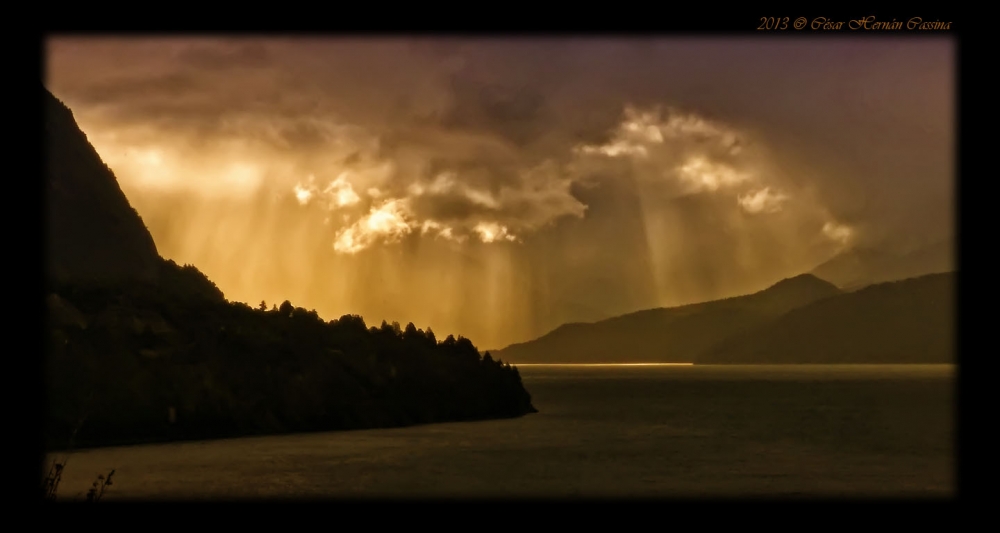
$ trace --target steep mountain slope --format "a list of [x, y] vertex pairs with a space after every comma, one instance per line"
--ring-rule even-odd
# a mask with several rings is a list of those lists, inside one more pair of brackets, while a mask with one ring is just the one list
[[480, 353], [469, 339], [448, 337], [439, 342], [433, 332], [396, 324], [369, 328], [360, 316], [347, 315], [328, 321], [287, 301], [270, 309], [227, 301], [219, 288], [193, 265], [178, 265], [159, 256], [151, 236], [67, 108], [45, 90], [44, 95], [47, 194], [48, 346], [46, 361], [47, 404], [46, 446], [51, 449], [292, 432], [387, 427], [424, 423], [521, 416], [536, 411], [516, 369]]
[[955, 275], [951, 272], [874, 285], [800, 307], [757, 329], [733, 336], [708, 351], [697, 359], [698, 363], [774, 364], [839, 363], [954, 363], [955, 319]]
[[129, 280], [151, 281], [156, 279], [162, 262], [152, 238], [138, 214], [130, 205], [111, 170], [105, 165], [78, 126], [71, 111], [43, 87], [43, 101], [46, 156], [46, 190], [47, 210], [46, 249], [49, 275], [53, 281], [87, 281], [110, 282]]
[[641, 362], [692, 362], [705, 350], [730, 335], [757, 326], [794, 308], [841, 293], [836, 287], [811, 275], [801, 275], [780, 282], [762, 291], [749, 295], [685, 306], [641, 311], [593, 323], [567, 324], [536, 340], [513, 345], [494, 353], [497, 358], [517, 363], [618, 363]]

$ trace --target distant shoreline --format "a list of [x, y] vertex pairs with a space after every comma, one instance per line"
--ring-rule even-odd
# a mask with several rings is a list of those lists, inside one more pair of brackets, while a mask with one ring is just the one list
[[880, 362], [862, 363], [525, 363], [521, 364], [511, 362], [510, 366], [519, 367], [542, 366], [547, 367], [606, 367], [629, 366], [675, 366], [722, 367], [745, 366], [809, 366], [813, 367], [824, 366], [947, 366], [958, 367], [956, 363], [884, 363]]
[[597, 367], [618, 366], [693, 366], [695, 363], [526, 363], [522, 364], [514, 363], [509, 363], [513, 366], [593, 366]]

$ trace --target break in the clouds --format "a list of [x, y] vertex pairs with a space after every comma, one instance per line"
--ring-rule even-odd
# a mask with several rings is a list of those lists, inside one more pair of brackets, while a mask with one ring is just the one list
[[[569, 154], [648, 157], [650, 165], [661, 165], [680, 148], [699, 141], [716, 145], [668, 169], [681, 193], [728, 188], [748, 182], [747, 169], [734, 168], [726, 159], [743, 151], [746, 138], [698, 112], [730, 117], [761, 132], [760, 141], [807, 159], [829, 147], [803, 169], [834, 215], [845, 219], [910, 218], [881, 185], [898, 180], [917, 156], [883, 169], [899, 148], [879, 158], [879, 144], [921, 143], [907, 127], [944, 139], [949, 43], [917, 40], [864, 44], [846, 40], [778, 43], [767, 41], [522, 41], [278, 39], [173, 39], [125, 41], [92, 39], [53, 40], [52, 68], [58, 91], [92, 120], [117, 126], [101, 144], [135, 150], [131, 162], [148, 183], [198, 181], [196, 187], [254, 190], [267, 185], [293, 190], [311, 175], [329, 183], [349, 171], [358, 176], [357, 191], [373, 189], [388, 195], [382, 202], [407, 198], [412, 225], [437, 224], [468, 236], [479, 223], [498, 224], [514, 234], [529, 233], [563, 216], [582, 216], [586, 208], [569, 193], [573, 176], [548, 170], [573, 160]], [[749, 213], [776, 210], [780, 194], [773, 189], [740, 202]], [[229, 160], [228, 168], [191, 168], [192, 154], [207, 149]], [[830, 171], [830, 157], [845, 165], [871, 161], [869, 172]], [[444, 191], [404, 194], [449, 178], [459, 184]], [[372, 165], [388, 167], [387, 181], [368, 185]], [[918, 190], [942, 189], [918, 174], [910, 177]], [[908, 50], [929, 50], [923, 69], [908, 71], [919, 55]], [[100, 77], [82, 72], [83, 65], [103, 62]], [[869, 154], [849, 145], [866, 138], [873, 143]], [[179, 152], [171, 172], [163, 154], [171, 148]], [[867, 196], [866, 214], [857, 213], [857, 196]], [[948, 162], [942, 157], [932, 168], [946, 172]], [[900, 134], [888, 129], [890, 120], [899, 120]], [[853, 191], [874, 181], [869, 193]], [[290, 168], [269, 168], [280, 159]], [[796, 145], [779, 145], [794, 136]]]
[[782, 193], [772, 191], [770, 187], [765, 187], [739, 196], [739, 204], [746, 212], [754, 214], [759, 213], [773, 213], [781, 210], [783, 203], [790, 198]]
[[391, 244], [412, 233], [430, 238], [440, 238], [461, 242], [473, 237], [484, 243], [519, 240], [517, 235], [531, 233], [565, 216], [581, 217], [587, 208], [569, 192], [574, 179], [550, 161], [538, 163], [520, 160], [516, 151], [506, 154], [507, 159], [492, 166], [474, 158], [423, 152], [413, 149], [404, 157], [396, 158], [379, 150], [342, 164], [336, 176], [323, 184], [313, 173], [290, 188], [303, 206], [320, 205], [334, 216], [327, 218], [339, 226], [332, 244], [337, 252], [353, 254], [374, 245]]
[[331, 315], [354, 312], [462, 333], [493, 346], [525, 338], [567, 321], [737, 294], [808, 270], [846, 248], [902, 249], [945, 239], [953, 232], [953, 43], [945, 38], [703, 38], [567, 39], [133, 38], [50, 38], [47, 86], [67, 104], [148, 225], [164, 255], [201, 266], [230, 297], [251, 301], [288, 299]]
[[[823, 226], [822, 235], [842, 245], [849, 239], [844, 235], [853, 233], [848, 223], [836, 220], [820, 199], [775, 165], [770, 156], [751, 135], [719, 120], [709, 120], [692, 113], [677, 109], [663, 109], [657, 106], [644, 111], [628, 106], [624, 109], [622, 120], [605, 143], [598, 145], [580, 145], [575, 151], [579, 159], [573, 167], [580, 177], [586, 176], [588, 171], [605, 172], [611, 180], [631, 178], [639, 181], [644, 192], [663, 206], [680, 197], [704, 195], [730, 200], [711, 204], [717, 213], [728, 206], [734, 212], [741, 210], [746, 214], [764, 216], [781, 212], [789, 203], [797, 209], [800, 223], [812, 219], [818, 221], [817, 230]], [[617, 161], [618, 166], [610, 169], [602, 167], [601, 158]]]
[[[561, 152], [553, 152], [541, 163], [510, 146], [488, 144], [486, 138], [478, 140], [484, 145], [482, 152], [471, 152], [420, 151], [411, 146], [406, 158], [393, 159], [398, 150], [380, 150], [378, 139], [366, 144], [376, 148], [360, 157], [363, 147], [356, 147], [352, 160], [343, 164], [334, 178], [322, 183], [312, 174], [291, 188], [301, 205], [318, 204], [333, 214], [339, 228], [331, 245], [340, 253], [353, 254], [375, 245], [390, 245], [411, 234], [460, 242], [473, 238], [485, 243], [520, 240], [518, 236], [532, 233], [564, 217], [583, 217], [587, 206], [571, 193], [573, 184], [585, 184], [608, 165], [600, 159], [625, 160], [625, 167], [611, 171], [612, 181], [634, 175], [644, 180], [666, 202], [673, 196], [707, 194], [731, 196], [747, 214], [775, 214], [789, 198], [767, 173], [765, 156], [755, 153], [752, 142], [746, 151], [747, 134], [719, 121], [711, 121], [684, 110], [654, 108], [640, 109], [626, 103], [622, 109], [619, 123], [609, 130], [609, 137], [603, 144], [580, 144]], [[493, 154], [486, 162], [477, 159], [477, 154], [492, 150]], [[833, 240], [843, 241], [839, 233], [823, 232]], [[823, 222], [846, 227], [833, 219]], [[470, 145], [475, 141], [467, 138], [459, 142]], [[354, 131], [351, 138], [358, 140], [360, 132]], [[368, 191], [364, 197], [356, 191]]]

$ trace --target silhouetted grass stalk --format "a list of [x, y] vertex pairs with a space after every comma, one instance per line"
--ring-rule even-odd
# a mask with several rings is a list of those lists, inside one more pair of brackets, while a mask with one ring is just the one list
[[[57, 497], [58, 487], [70, 454], [75, 442], [76, 435], [89, 415], [85, 414], [78, 423], [71, 435], [67, 448], [66, 457], [61, 463], [58, 459], [53, 460], [42, 481], [42, 488], [44, 501], [55, 501]], [[107, 487], [112, 485], [112, 478], [116, 469], [112, 469], [107, 476], [101, 475], [95, 480], [87, 494], [86, 501], [94, 503], [100, 500], [103, 496]]]

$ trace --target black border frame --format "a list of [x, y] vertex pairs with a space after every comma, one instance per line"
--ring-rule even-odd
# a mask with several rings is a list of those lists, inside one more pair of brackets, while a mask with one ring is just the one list
[[[459, 30], [454, 26], [420, 31], [403, 27], [371, 31], [355, 28], [338, 27], [337, 20], [365, 20], [360, 15], [299, 18], [299, 31], [288, 28], [266, 30], [267, 24], [253, 29], [234, 31], [217, 28], [188, 31], [174, 31], [157, 28], [142, 30], [124, 30], [105, 27], [99, 30], [73, 30], [66, 27], [40, 31], [39, 39], [23, 47], [22, 58], [28, 58], [28, 49], [37, 56], [34, 64], [28, 61], [29, 70], [36, 68], [27, 74], [27, 101], [35, 102], [37, 115], [29, 120], [27, 131], [38, 127], [36, 139], [42, 140], [40, 115], [42, 107], [37, 83], [44, 83], [46, 50], [45, 43], [48, 34], [176, 34], [180, 35], [198, 33], [223, 34], [227, 33], [250, 34], [334, 35], [343, 34], [377, 36], [426, 34], [448, 36], [488, 36], [516, 38], [529, 35], [558, 37], [575, 36], [658, 36], [662, 35], [770, 38], [848, 38], [862, 33], [869, 38], [890, 37], [920, 38], [921, 36], [944, 35], [955, 40], [955, 71], [956, 95], [955, 106], [956, 128], [955, 145], [956, 197], [956, 263], [963, 271], [975, 263], [964, 259], [961, 235], [963, 227], [962, 218], [968, 209], [963, 202], [971, 196], [962, 194], [963, 181], [960, 177], [962, 168], [961, 129], [969, 123], [961, 120], [961, 96], [962, 83], [961, 56], [962, 48], [959, 33], [964, 27], [963, 21], [952, 14], [944, 15], [937, 13], [927, 16], [922, 15], [923, 9], [887, 10], [858, 9], [846, 14], [841, 10], [832, 10], [828, 13], [819, 13], [814, 9], [746, 9], [746, 14], [733, 14], [720, 7], [713, 14], [710, 8], [703, 15], [681, 14], [672, 9], [679, 6], [664, 5], [663, 11], [675, 11], [668, 15], [642, 14], [650, 8], [636, 6], [632, 8], [622, 6], [620, 14], [608, 13], [608, 6], [596, 5], [597, 25], [578, 25], [574, 30], [564, 29], [533, 27], [525, 22], [539, 23], [538, 17], [530, 16], [531, 20], [522, 19], [507, 28], [522, 27], [520, 31], [487, 27]], [[560, 519], [583, 518], [587, 515], [586, 510], [596, 503], [640, 504], [657, 504], [651, 510], [660, 511], [659, 505], [673, 503], [687, 504], [698, 503], [798, 503], [818, 501], [816, 499], [774, 500], [767, 498], [727, 499], [657, 500], [600, 500], [554, 498], [550, 500], [459, 500], [451, 501], [414, 499], [402, 501], [382, 500], [277, 500], [227, 502], [215, 501], [210, 503], [321, 503], [329, 505], [346, 504], [336, 508], [335, 515], [327, 515], [343, 525], [349, 524], [340, 520], [346, 510], [357, 510], [362, 517], [386, 518], [373, 513], [377, 509], [364, 504], [437, 503], [454, 503], [461, 504], [488, 503], [506, 505], [513, 503], [533, 503], [548, 504], [542, 510], [564, 511], [569, 509], [555, 505], [561, 503], [587, 503], [587, 507], [575, 506], [576, 511], [568, 515], [560, 512]], [[956, 339], [958, 346], [958, 381], [955, 392], [956, 458], [957, 491], [952, 501], [968, 499], [969, 489], [978, 484], [973, 480], [975, 471], [980, 470], [978, 463], [970, 463], [968, 453], [976, 441], [970, 437], [968, 425], [962, 423], [975, 417], [963, 415], [962, 411], [976, 406], [975, 399], [967, 388], [969, 381], [983, 374], [963, 369], [971, 358], [962, 358], [962, 341], [968, 338], [969, 328], [963, 328], [960, 320], [963, 305], [968, 305], [969, 299], [963, 295], [969, 285], [959, 282], [957, 286]], [[804, 16], [811, 20], [821, 15], [834, 20], [849, 20], [872, 15], [879, 20], [907, 20], [912, 16], [922, 16], [926, 20], [951, 21], [950, 30], [928, 31], [854, 31], [846, 29], [839, 31], [756, 31], [762, 16], [784, 16], [789, 13]], [[8, 404], [10, 413], [28, 417], [31, 421], [26, 425], [36, 431], [32, 436], [13, 434], [11, 439], [28, 445], [33, 450], [32, 461], [17, 461], [27, 469], [27, 494], [30, 499], [39, 501], [36, 485], [39, 468], [44, 458], [39, 420], [39, 415], [21, 407], [29, 402], [24, 396], [24, 387], [9, 387], [16, 395], [16, 401]], [[45, 411], [42, 357], [29, 351], [14, 350], [9, 353], [16, 363], [21, 357], [38, 366], [29, 369], [30, 380], [27, 390], [35, 390], [34, 403]], [[929, 511], [938, 500], [877, 499], [828, 500], [832, 503], [880, 503], [887, 504], [918, 503], [917, 509]], [[512, 21], [512, 10], [503, 6], [507, 14], [492, 12], [487, 17], [477, 16], [469, 17], [482, 22], [486, 19], [495, 24]], [[46, 318], [44, 299], [38, 296], [28, 299], [36, 305], [35, 309], [44, 326]], [[44, 214], [44, 180], [30, 182], [38, 188], [33, 191]], [[32, 279], [44, 288], [44, 280], [41, 268], [31, 268], [26, 279]], [[681, 524], [669, 515], [657, 516], [666, 527]], [[901, 509], [892, 520], [898, 525], [905, 517], [913, 512]], [[19, 381], [28, 377], [12, 368], [9, 375]], [[11, 234], [23, 233], [13, 217], [8, 223], [14, 230]], [[15, 173], [11, 177], [15, 185], [29, 181]], [[577, 16], [587, 14], [585, 4], [574, 7]], [[301, 28], [301, 21], [312, 21], [311, 27]], [[824, 512], [823, 520], [840, 517]], [[39, 245], [41, 241], [37, 236], [27, 244]], [[44, 266], [44, 248], [39, 246], [40, 258]], [[768, 520], [776, 524], [780, 517], [769, 515]], [[29, 338], [29, 346], [42, 337]], [[408, 513], [405, 518], [417, 518], [417, 514]], [[749, 519], [751, 514], [733, 518]], [[44, 165], [44, 145], [40, 161]], [[444, 520], [441, 516], [429, 515], [437, 520]], [[476, 24], [467, 24], [460, 27], [469, 28]], [[14, 108], [24, 107], [14, 102]], [[630, 515], [637, 509], [626, 510]], [[8, 216], [18, 212], [11, 209]], [[25, 284], [13, 283], [16, 288]], [[170, 19], [164, 16], [160, 22]], [[701, 520], [710, 517], [702, 515]], [[494, 513], [493, 518], [501, 518]], [[895, 16], [891, 13], [903, 13]], [[377, 20], [384, 18], [384, 13]], [[280, 17], [270, 20], [277, 21]]]

